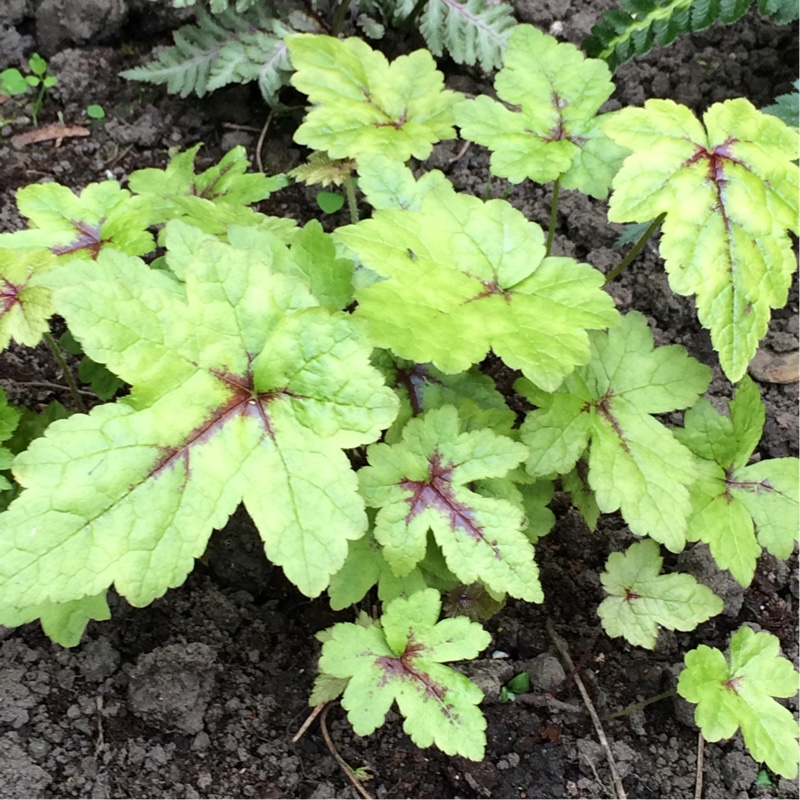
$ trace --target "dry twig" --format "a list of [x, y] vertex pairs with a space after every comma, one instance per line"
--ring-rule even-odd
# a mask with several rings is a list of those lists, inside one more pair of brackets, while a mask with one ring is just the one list
[[[593, 705], [580, 675], [576, 672], [573, 677], [592, 720], [601, 745], [605, 752], [617, 797], [621, 800], [626, 800], [626, 794], [617, 770], [613, 755], [598, 715]], [[550, 620], [546, 620], [546, 628], [561, 656], [566, 668], [571, 671], [573, 667], [573, 663], [564, 640], [557, 634]]]
[[366, 791], [350, 767], [338, 753], [328, 732], [326, 722], [326, 717], [330, 707], [329, 703], [325, 707], [320, 717], [320, 727], [323, 737], [328, 748], [334, 758], [344, 772], [347, 778], [364, 800], [373, 800], [372, 796]]
[[79, 137], [89, 136], [90, 132], [87, 128], [80, 126], [69, 126], [61, 124], [52, 124], [47, 126], [22, 133], [12, 137], [12, 145], [16, 148], [22, 147], [29, 144], [46, 141], [55, 140], [55, 146], [59, 147], [64, 138]]
[[292, 743], [297, 743], [320, 713], [326, 707], [326, 702], [321, 702], [315, 706], [303, 724], [297, 732], [292, 738]]
[[257, 142], [255, 151], [256, 161], [259, 172], [264, 173], [263, 163], [261, 155], [263, 144], [274, 114], [274, 109], [271, 109], [260, 132]]
[[704, 738], [701, 730], [698, 736], [697, 762], [696, 773], [695, 792], [694, 796], [695, 800], [702, 798], [704, 761]]

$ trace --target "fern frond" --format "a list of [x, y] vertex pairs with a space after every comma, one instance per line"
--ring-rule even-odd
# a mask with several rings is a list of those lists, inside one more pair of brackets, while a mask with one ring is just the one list
[[[732, 23], [741, 18], [753, 4], [753, 0], [621, 0], [622, 8], [613, 9], [604, 13], [598, 25], [593, 27], [591, 36], [584, 41], [583, 46], [589, 56], [605, 60], [612, 70], [636, 55], [648, 52], [654, 44], [667, 45], [681, 34], [701, 30], [708, 27], [717, 21]], [[759, 0], [759, 5], [784, 5], [786, 0]]]
[[[185, 97], [193, 92], [200, 97], [229, 83], [244, 83], [256, 80], [266, 101], [273, 104], [279, 90], [288, 80], [291, 68], [283, 36], [299, 31], [316, 31], [316, 22], [313, 17], [290, 4], [272, 4], [270, 11], [258, 7], [241, 14], [229, 9], [215, 16], [199, 7], [197, 13], [197, 24], [182, 27], [174, 35], [174, 46], [162, 51], [154, 61], [121, 73], [124, 78], [166, 85], [168, 92]], [[273, 12], [291, 20], [291, 27], [280, 19], [272, 17]]]
[[513, 9], [508, 3], [489, 0], [429, 0], [420, 18], [420, 30], [433, 54], [440, 56], [445, 48], [456, 63], [473, 65], [477, 63], [486, 71], [500, 67], [508, 37], [517, 23], [513, 15]]

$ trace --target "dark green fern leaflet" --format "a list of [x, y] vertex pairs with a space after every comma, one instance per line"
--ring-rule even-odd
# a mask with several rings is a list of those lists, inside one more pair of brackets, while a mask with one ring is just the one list
[[[753, 0], [621, 0], [621, 7], [605, 12], [598, 25], [593, 27], [591, 35], [582, 44], [589, 55], [607, 61], [612, 70], [634, 57], [648, 52], [655, 44], [668, 45], [680, 35], [704, 29], [716, 22], [733, 23], [740, 19], [753, 5]], [[758, 0], [758, 8], [762, 14], [772, 16], [777, 23], [784, 24], [797, 18], [797, 3], [789, 0]]]

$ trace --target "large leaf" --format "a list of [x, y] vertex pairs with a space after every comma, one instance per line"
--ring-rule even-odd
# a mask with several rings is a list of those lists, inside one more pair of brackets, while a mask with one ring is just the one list
[[713, 742], [733, 736], [740, 725], [745, 743], [754, 759], [765, 762], [774, 771], [793, 781], [798, 775], [798, 725], [792, 713], [775, 701], [773, 697], [791, 697], [797, 695], [800, 677], [791, 662], [779, 655], [780, 643], [776, 636], [766, 632], [755, 633], [750, 627], [742, 627], [731, 637], [729, 662], [719, 650], [702, 645], [686, 654], [685, 667], [678, 680], [677, 691], [683, 697], [696, 705], [695, 720], [707, 740]]
[[90, 358], [105, 364], [133, 387], [130, 398], [53, 424], [14, 464], [14, 475], [25, 490], [0, 518], [0, 605], [23, 607], [47, 601], [62, 602], [98, 593], [112, 584], [135, 605], [143, 605], [184, 580], [214, 528], [221, 527], [242, 499], [259, 529], [268, 555], [308, 596], [318, 595], [345, 560], [348, 540], [362, 536], [368, 524], [357, 481], [342, 450], [373, 441], [395, 416], [398, 401], [368, 362], [370, 348], [349, 316], [319, 308], [303, 280], [270, 270], [283, 247], [273, 239], [272, 251], [243, 251], [215, 241], [202, 241], [184, 266], [184, 284], [134, 258], [103, 252], [97, 263], [65, 265], [52, 271], [55, 305]]
[[297, 34], [285, 38], [296, 71], [291, 80], [293, 85], [308, 96], [313, 106], [293, 137], [297, 142], [328, 153], [331, 158], [357, 158], [366, 153], [381, 154], [398, 161], [406, 161], [411, 157], [426, 159], [437, 141], [455, 138], [453, 107], [463, 96], [445, 89], [443, 78], [429, 52], [421, 50], [397, 58], [390, 64], [382, 53], [373, 50], [361, 39], [351, 38], [342, 41], [332, 37]]
[[760, 112], [742, 98], [714, 104], [704, 115], [702, 125], [688, 108], [667, 100], [648, 100], [643, 109], [625, 108], [603, 124], [603, 130], [632, 151], [614, 180], [608, 219], [615, 222], [646, 221], [665, 213], [661, 246], [672, 290], [681, 295], [695, 295], [700, 323], [709, 329], [724, 372], [732, 382], [740, 380], [767, 329], [771, 310], [786, 304], [792, 275], [798, 264], [786, 231], [798, 232], [798, 134], [777, 118]]
[[531, 447], [526, 469], [536, 478], [569, 473], [588, 447], [588, 484], [594, 492], [597, 505], [605, 514], [619, 509], [634, 534], [651, 536], [674, 552], [680, 552], [685, 544], [686, 522], [691, 510], [688, 487], [698, 474], [693, 453], [677, 441], [671, 432], [652, 416], [692, 405], [710, 382], [711, 370], [688, 356], [682, 347], [675, 345], [654, 348], [652, 335], [642, 314], [630, 312], [619, 327], [605, 333], [591, 333], [593, 354], [588, 366], [577, 369], [554, 394], [543, 393], [520, 380], [518, 388], [540, 407], [529, 413], [521, 429], [522, 441]]
[[487, 430], [460, 432], [458, 414], [453, 406], [443, 406], [410, 421], [404, 429], [402, 441], [394, 445], [379, 444], [369, 447], [367, 457], [371, 465], [359, 471], [360, 486], [367, 505], [378, 509], [374, 532], [375, 538], [383, 547], [383, 554], [397, 576], [407, 575], [425, 556], [428, 532], [432, 532], [444, 555], [448, 567], [465, 585], [480, 581], [494, 591], [537, 602], [543, 599], [532, 547], [524, 532], [525, 520], [519, 505], [505, 498], [478, 493], [473, 483], [488, 478], [502, 478], [526, 457], [525, 446]]
[[520, 25], [512, 32], [505, 55], [503, 68], [495, 78], [495, 90], [505, 105], [484, 95], [456, 106], [456, 120], [464, 137], [492, 149], [491, 170], [495, 174], [517, 184], [527, 178], [543, 184], [558, 179], [564, 187], [576, 189], [601, 199], [606, 197], [612, 179], [628, 151], [613, 142], [599, 129], [604, 117], [596, 113], [614, 90], [610, 70], [604, 62], [587, 58], [573, 44], [563, 43], [529, 25]]
[[379, 625], [365, 626], [341, 622], [328, 631], [319, 664], [321, 673], [348, 681], [342, 701], [356, 734], [368, 735], [383, 723], [392, 704], [396, 701], [405, 720], [404, 729], [419, 748], [435, 745], [446, 753], [476, 760], [482, 759], [485, 747], [485, 721], [477, 706], [483, 697], [482, 691], [459, 672], [444, 666], [442, 662], [473, 658], [490, 643], [491, 637], [478, 624], [461, 617], [437, 621], [442, 607], [438, 592], [429, 588], [407, 598], [399, 598], [387, 604]]
[[489, 348], [539, 386], [552, 391], [574, 367], [589, 360], [588, 329], [612, 326], [619, 318], [610, 296], [601, 290], [602, 276], [589, 266], [564, 257], [545, 257], [543, 230], [502, 199], [487, 202], [440, 187], [421, 198], [421, 211], [379, 210], [372, 219], [339, 230], [336, 237], [359, 255], [365, 265], [387, 279], [357, 291], [358, 308], [355, 314], [367, 320], [374, 341], [399, 356], [419, 363], [431, 362], [445, 373], [461, 372], [483, 359]]

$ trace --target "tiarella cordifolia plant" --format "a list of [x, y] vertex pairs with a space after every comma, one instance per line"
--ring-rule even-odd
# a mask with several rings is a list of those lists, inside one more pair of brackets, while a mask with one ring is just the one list
[[[619, 511], [637, 541], [607, 560], [599, 616], [608, 634], [652, 649], [660, 628], [690, 630], [721, 611], [722, 601], [692, 576], [662, 571], [661, 545], [674, 554], [701, 538], [721, 567], [748, 584], [761, 548], [786, 559], [796, 539], [797, 459], [749, 462], [760, 438], [765, 413], [756, 385], [743, 375], [770, 315], [785, 299], [793, 264], [787, 230], [797, 231], [797, 136], [784, 123], [737, 99], [712, 106], [701, 124], [687, 109], [665, 100], [598, 116], [613, 87], [608, 66], [525, 25], [511, 35], [504, 69], [496, 77], [498, 101], [449, 92], [426, 51], [389, 61], [359, 41], [307, 35], [287, 36], [296, 85], [312, 105], [295, 138], [318, 152], [306, 175], [337, 175], [347, 184], [353, 222], [328, 235], [318, 225], [265, 216], [249, 207], [285, 185], [285, 178], [248, 174], [241, 149], [197, 176], [194, 150], [174, 157], [165, 170], [136, 171], [125, 190], [112, 181], [89, 185], [79, 196], [56, 184], [25, 187], [17, 196], [30, 228], [0, 237], [1, 336], [32, 347], [43, 338], [59, 354], [47, 321], [58, 312], [98, 380], [122, 380], [130, 393], [70, 417], [54, 406], [38, 426], [4, 402], [0, 407], [0, 460], [8, 509], [0, 515], [0, 624], [17, 625], [37, 618], [55, 641], [74, 646], [89, 619], [107, 619], [110, 587], [139, 607], [183, 582], [211, 536], [243, 502], [263, 538], [265, 553], [310, 598], [327, 590], [334, 609], [358, 602], [375, 586], [384, 607], [378, 620], [364, 615], [320, 633], [323, 646], [312, 703], [339, 697], [357, 733], [375, 731], [396, 701], [413, 742], [479, 760], [486, 747], [480, 690], [445, 663], [476, 657], [490, 640], [479, 624], [509, 597], [542, 602], [534, 548], [555, 522], [547, 506], [557, 479], [593, 529], [600, 514]], [[610, 199], [611, 218], [664, 224], [661, 247], [675, 292], [696, 295], [701, 322], [710, 328], [726, 375], [740, 382], [726, 415], [703, 400], [712, 372], [676, 345], [657, 347], [641, 313], [619, 314], [594, 267], [552, 253], [552, 236], [505, 201], [460, 195], [439, 171], [415, 177], [406, 161], [427, 157], [436, 141], [455, 138], [457, 125], [464, 136], [493, 148], [492, 172], [509, 180], [550, 182], [563, 187]], [[776, 637], [743, 628], [730, 639], [730, 660], [705, 645], [689, 653], [677, 690], [697, 706], [697, 721], [711, 741], [732, 735], [739, 726], [754, 756], [789, 778], [797, 774], [796, 724], [773, 699], [796, 692], [798, 675], [780, 653]], [[520, 425], [489, 377], [475, 368], [490, 351], [521, 375], [515, 388], [534, 405]], [[354, 174], [373, 215], [359, 222]], [[656, 415], [683, 410], [685, 428], [667, 427]], [[444, 593], [447, 610], [463, 616], [439, 621]]]

